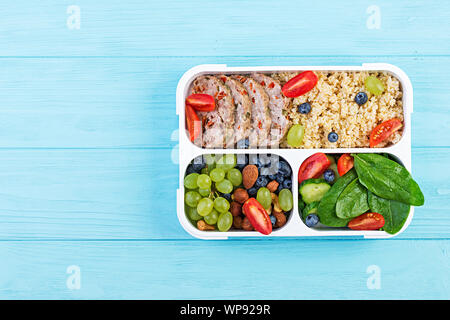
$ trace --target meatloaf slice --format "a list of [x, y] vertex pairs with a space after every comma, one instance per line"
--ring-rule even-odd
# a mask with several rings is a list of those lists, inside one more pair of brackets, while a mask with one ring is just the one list
[[235, 114], [234, 137], [234, 143], [237, 143], [241, 140], [249, 137], [250, 132], [251, 128], [251, 108], [252, 104], [249, 96], [244, 86], [240, 82], [225, 75], [218, 76], [230, 89], [235, 106]]
[[209, 112], [199, 112], [198, 114], [202, 121], [203, 125], [202, 146], [206, 148], [222, 148], [233, 143], [233, 134], [235, 119], [235, 108], [230, 90], [221, 80], [214, 76], [201, 76], [195, 79], [191, 87], [190, 94], [199, 93], [209, 94], [215, 98], [216, 104], [216, 110]]
[[252, 131], [249, 137], [250, 146], [255, 147], [257, 146], [263, 148], [268, 147], [271, 124], [271, 120], [269, 108], [269, 98], [263, 87], [256, 81], [252, 78], [239, 75], [234, 75], [233, 78], [241, 82], [247, 91], [252, 103], [251, 114], [251, 119]]
[[279, 146], [281, 140], [287, 132], [289, 126], [289, 122], [286, 116], [288, 109], [290, 99], [284, 96], [281, 90], [282, 88], [281, 84], [276, 80], [267, 75], [259, 73], [256, 73], [251, 76], [262, 86], [263, 86], [270, 99], [269, 105], [270, 113], [272, 121], [271, 123], [270, 138], [270, 145], [273, 147]]

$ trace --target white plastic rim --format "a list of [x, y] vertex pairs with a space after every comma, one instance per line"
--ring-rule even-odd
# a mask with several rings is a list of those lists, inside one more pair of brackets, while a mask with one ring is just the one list
[[[257, 237], [261, 238], [276, 237], [356, 237], [370, 239], [381, 239], [390, 238], [403, 232], [411, 222], [415, 208], [412, 206], [407, 220], [401, 230], [394, 236], [383, 231], [360, 231], [341, 228], [330, 228], [316, 229], [307, 227], [301, 219], [298, 210], [298, 182], [296, 178], [301, 163], [308, 157], [316, 152], [331, 153], [389, 153], [398, 158], [410, 172], [411, 170], [411, 114], [413, 110], [413, 91], [411, 83], [407, 75], [399, 68], [393, 65], [384, 63], [368, 63], [361, 66], [272, 66], [250, 67], [229, 67], [224, 64], [198, 65], [188, 70], [179, 81], [176, 94], [176, 112], [179, 117], [179, 188], [177, 192], [177, 213], [180, 223], [187, 232], [197, 238], [204, 239], [223, 239], [243, 237]], [[266, 73], [271, 72], [300, 71], [306, 70], [321, 71], [381, 71], [388, 72], [394, 76], [400, 81], [403, 93], [402, 97], [404, 116], [403, 136], [399, 142], [386, 148], [345, 148], [323, 149], [203, 149], [193, 144], [187, 137], [185, 125], [185, 101], [191, 82], [200, 75], [207, 74], [246, 74], [254, 72]], [[256, 231], [250, 231], [232, 230], [227, 232], [213, 231], [202, 231], [193, 226], [186, 216], [184, 209], [184, 174], [189, 163], [197, 156], [211, 153], [218, 154], [232, 153], [237, 154], [265, 154], [269, 153], [281, 156], [290, 164], [293, 173], [292, 186], [294, 206], [288, 221], [282, 228], [276, 229], [269, 235], [263, 235]]]

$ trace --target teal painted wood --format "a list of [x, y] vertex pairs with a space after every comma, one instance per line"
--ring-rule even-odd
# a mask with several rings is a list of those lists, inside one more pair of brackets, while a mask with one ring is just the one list
[[[84, 149], [48, 150], [42, 149], [30, 150], [0, 150], [0, 240], [75, 239], [192, 239], [178, 224], [176, 213], [176, 190], [178, 186], [178, 166], [171, 162], [171, 149], [143, 149], [139, 150], [119, 149], [108, 150]], [[425, 206], [416, 208], [414, 219], [409, 227], [398, 239], [437, 238], [450, 239], [450, 184], [447, 172], [450, 161], [450, 148], [414, 148], [413, 153], [413, 175], [423, 190], [426, 200]]]
[[[448, 54], [450, 47], [450, 27], [446, 22], [450, 13], [448, 3], [441, 1], [340, 1], [247, 1], [233, 0], [221, 2], [217, 1], [147, 1], [135, 0], [125, 2], [103, 0], [99, 1], [79, 0], [73, 2], [45, 0], [33, 5], [27, 1], [21, 0], [2, 6], [0, 10], [2, 37], [2, 55], [15, 56], [81, 56], [122, 56], [126, 55], [141, 56], [185, 56], [212, 55], [216, 56], [241, 55], [255, 55], [272, 56], [300, 54], [305, 55], [347, 55], [351, 54], [374, 55], [399, 55]], [[81, 11], [81, 29], [71, 31], [66, 25], [68, 5], [78, 5]], [[366, 25], [369, 15], [366, 10], [372, 5], [378, 5], [381, 15], [380, 29], [368, 29]]]
[[225, 63], [231, 66], [280, 65], [360, 65], [365, 62], [388, 62], [399, 66], [410, 76], [414, 89], [413, 146], [450, 146], [446, 133], [450, 123], [448, 104], [450, 100], [450, 84], [447, 78], [450, 73], [450, 57], [444, 57], [343, 57], [297, 57], [242, 57], [140, 58], [61, 58], [57, 59], [39, 58], [34, 59], [12, 58], [0, 58], [0, 97], [2, 113], [0, 119], [0, 147], [101, 148], [173, 147], [178, 143], [171, 140], [171, 135], [178, 127], [178, 118], [175, 113], [175, 92], [178, 81], [184, 72], [195, 65], [207, 63]]
[[[65, 2], [44, 0], [34, 4], [20, 0], [0, 5], [0, 259], [0, 299], [41, 298], [85, 299], [90, 298], [232, 298], [239, 299], [382, 298], [449, 299], [450, 177], [448, 170], [450, 147], [448, 138], [450, 89], [448, 78], [450, 63], [450, 6], [444, 1], [361, 1], [271, 2], [230, 0], [226, 2], [196, 1], [85, 1]], [[410, 76], [414, 88], [415, 112], [412, 116], [413, 132], [413, 174], [425, 193], [426, 205], [417, 209], [410, 227], [399, 237], [387, 241], [271, 240], [206, 242], [194, 240], [183, 231], [176, 218], [175, 191], [178, 185], [178, 168], [170, 159], [177, 142], [172, 136], [178, 126], [174, 93], [179, 77], [192, 66], [205, 63], [226, 63], [233, 66], [278, 65], [353, 65], [365, 62], [388, 62], [399, 66]], [[81, 266], [82, 281], [80, 290], [69, 290], [66, 285], [68, 265]], [[381, 290], [368, 290], [366, 268], [373, 263], [381, 268]], [[66, 23], [68, 6], [73, 4], [81, 8], [81, 30], [68, 30]], [[377, 4], [381, 11], [381, 30], [366, 29], [367, 7]]]
[[[0, 254], [4, 262], [0, 266], [0, 298], [5, 299], [99, 299], [318, 299], [444, 299], [449, 297], [449, 241], [313, 241], [303, 240], [298, 241], [241, 241], [219, 242], [196, 241], [130, 242], [0, 242]], [[65, 272], [72, 264], [80, 268], [80, 290], [70, 290], [65, 283], [70, 275]], [[370, 265], [378, 265], [380, 272], [380, 290], [368, 289], [367, 282], [370, 275], [366, 271]]]

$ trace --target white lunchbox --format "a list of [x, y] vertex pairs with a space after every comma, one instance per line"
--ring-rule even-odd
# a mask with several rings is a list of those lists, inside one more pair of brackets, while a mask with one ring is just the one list
[[[273, 66], [251, 67], [229, 67], [225, 64], [199, 65], [188, 70], [179, 81], [176, 94], [176, 111], [179, 118], [179, 186], [177, 193], [177, 212], [179, 221], [185, 230], [195, 237], [202, 239], [227, 239], [231, 237], [331, 237], [351, 237], [373, 239], [389, 238], [395, 236], [382, 231], [359, 231], [343, 228], [310, 228], [305, 225], [298, 212], [298, 182], [296, 178], [301, 163], [307, 158], [316, 152], [331, 153], [389, 153], [399, 159], [407, 169], [411, 172], [411, 114], [413, 110], [413, 91], [411, 83], [407, 75], [399, 68], [391, 64], [379, 63], [370, 63], [359, 66]], [[200, 75], [207, 74], [213, 75], [218, 74], [246, 74], [254, 72], [267, 73], [293, 71], [305, 71], [303, 70], [326, 71], [385, 71], [396, 77], [401, 83], [403, 94], [404, 126], [402, 139], [395, 144], [386, 148], [347, 148], [325, 149], [203, 149], [193, 144], [189, 139], [186, 133], [185, 122], [185, 99], [192, 81]], [[218, 154], [232, 153], [237, 154], [276, 154], [288, 161], [293, 171], [292, 189], [294, 206], [288, 221], [283, 227], [274, 230], [271, 234], [266, 236], [256, 231], [231, 230], [227, 232], [213, 231], [202, 231], [193, 226], [187, 217], [184, 210], [184, 177], [187, 166], [197, 156], [211, 153]], [[397, 235], [405, 230], [412, 220], [414, 208], [412, 205], [407, 220], [402, 229]]]

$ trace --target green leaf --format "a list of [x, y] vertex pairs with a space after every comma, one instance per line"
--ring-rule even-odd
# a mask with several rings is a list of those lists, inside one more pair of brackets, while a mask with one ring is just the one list
[[395, 234], [401, 230], [407, 219], [410, 211], [410, 205], [405, 204], [394, 200], [390, 200], [381, 198], [369, 191], [368, 192], [368, 201], [371, 211], [383, 215], [385, 220], [385, 224], [383, 230], [390, 234]]
[[359, 183], [358, 178], [356, 178], [348, 185], [340, 195], [337, 201], [336, 206], [336, 214], [338, 218], [345, 219], [350, 219], [358, 216], [364, 213], [369, 210], [369, 206], [367, 200], [367, 190], [364, 186]]
[[319, 216], [319, 220], [321, 224], [332, 227], [345, 227], [351, 219], [343, 219], [339, 218], [336, 214], [336, 204], [339, 196], [350, 183], [358, 177], [354, 169], [352, 169], [336, 181], [328, 192], [324, 195], [319, 204], [317, 208], [317, 215]]
[[420, 206], [424, 204], [424, 196], [417, 183], [412, 178], [409, 172], [401, 165], [378, 154], [351, 154], [354, 158], [354, 164], [360, 183], [373, 193], [382, 198], [399, 201], [406, 204]]

